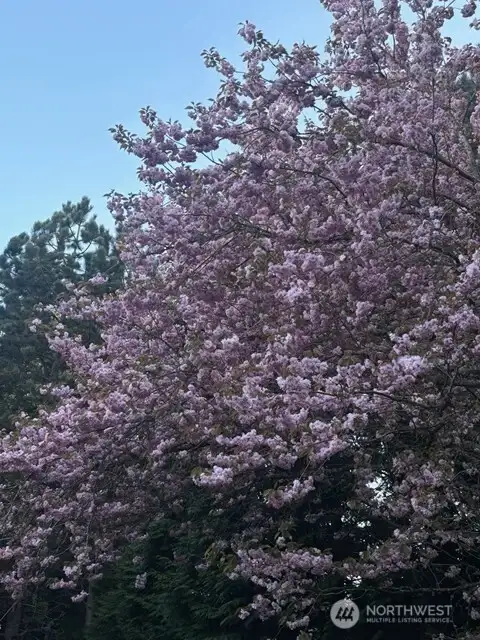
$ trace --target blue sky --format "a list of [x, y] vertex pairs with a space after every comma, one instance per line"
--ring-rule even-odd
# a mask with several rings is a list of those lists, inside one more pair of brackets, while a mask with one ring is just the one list
[[[47, 218], [67, 200], [78, 201], [84, 194], [90, 197], [100, 221], [112, 225], [102, 195], [113, 188], [124, 193], [137, 190], [136, 171], [137, 161], [120, 150], [111, 139], [108, 128], [120, 122], [133, 131], [143, 131], [137, 115], [141, 106], [152, 105], [163, 118], [183, 118], [185, 106], [192, 101], [203, 101], [215, 95], [218, 79], [214, 71], [205, 69], [199, 53], [213, 45], [233, 61], [243, 49], [243, 43], [236, 34], [239, 22], [248, 19], [263, 29], [269, 40], [279, 39], [286, 45], [302, 39], [322, 49], [329, 34], [330, 16], [322, 9], [318, 0], [182, 0], [142, 0], [0, 0], [0, 73], [1, 81], [0, 120], [0, 249], [13, 234], [29, 230], [35, 220]], [[472, 37], [463, 26], [456, 34], [464, 41]]]
[[245, 48], [237, 35], [238, 23], [247, 19], [263, 29], [268, 38], [288, 43], [305, 39], [322, 47], [329, 32], [330, 19], [317, 0], [176, 0], [16, 0], [0, 0], [0, 68], [1, 88], [0, 111], [0, 249], [14, 235], [30, 228], [35, 220], [46, 218], [68, 200], [77, 201], [84, 195], [90, 197], [100, 220], [112, 224], [102, 195], [113, 188], [124, 193], [137, 190], [136, 171], [138, 161], [119, 149], [107, 130], [118, 122], [139, 133], [143, 130], [137, 114], [141, 107], [152, 105], [163, 118], [184, 118], [184, 107], [193, 101], [203, 101], [215, 95], [218, 81], [215, 71], [204, 68], [200, 52], [214, 45], [228, 58], [235, 58]]

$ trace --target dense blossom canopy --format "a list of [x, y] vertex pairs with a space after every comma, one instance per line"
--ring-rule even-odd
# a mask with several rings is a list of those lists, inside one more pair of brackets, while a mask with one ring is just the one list
[[[478, 513], [480, 302], [480, 178], [477, 151], [480, 140], [480, 104], [461, 87], [462, 73], [474, 84], [480, 72], [480, 47], [454, 48], [440, 31], [455, 12], [448, 4], [426, 1], [324, 0], [334, 19], [326, 57], [303, 43], [290, 49], [269, 42], [248, 22], [239, 31], [249, 45], [242, 74], [212, 49], [204, 60], [224, 77], [217, 98], [208, 106], [191, 106], [192, 129], [161, 120], [150, 107], [140, 113], [148, 133], [143, 138], [116, 127], [114, 139], [143, 162], [138, 173], [147, 191], [130, 197], [112, 194], [109, 206], [123, 229], [122, 257], [130, 273], [124, 291], [98, 300], [84, 288], [55, 311], [68, 317], [96, 319], [103, 327], [103, 346], [87, 346], [57, 324], [50, 342], [76, 372], [77, 387], [56, 389], [61, 401], [57, 409], [19, 427], [19, 433], [4, 437], [0, 462], [4, 478], [1, 523], [9, 544], [2, 549], [4, 583], [16, 594], [63, 561], [63, 576], [54, 586], [74, 587], [85, 577], [95, 579], [125, 541], [138, 539], [166, 505], [181, 505], [181, 495], [191, 482], [211, 488], [220, 509], [243, 503], [243, 516], [233, 539], [217, 541], [237, 557], [231, 574], [250, 578], [260, 589], [252, 606], [262, 618], [284, 612], [289, 627], [308, 630], [319, 582], [324, 577], [378, 579], [415, 566], [434, 566], [442, 548], [451, 543], [464, 561], [442, 567], [446, 578], [454, 576], [469, 601], [480, 600], [479, 570], [467, 561], [479, 540]], [[386, 523], [382, 538], [345, 558], [280, 529], [288, 514], [316, 495], [304, 519], [319, 528], [328, 510], [321, 500], [337, 462], [353, 478], [342, 522]], [[53, 541], [70, 549], [67, 562], [52, 553]], [[402, 16], [401, 7], [415, 14], [411, 26]], [[474, 2], [462, 9], [464, 18], [475, 14]], [[201, 157], [212, 157], [206, 168], [197, 168]]]

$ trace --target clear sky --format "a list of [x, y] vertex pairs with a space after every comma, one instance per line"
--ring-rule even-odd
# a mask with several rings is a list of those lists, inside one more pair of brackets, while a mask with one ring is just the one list
[[118, 123], [138, 132], [143, 131], [137, 112], [146, 105], [152, 105], [163, 118], [183, 119], [185, 106], [194, 101], [203, 101], [215, 95], [218, 84], [216, 72], [204, 68], [200, 52], [213, 45], [232, 60], [245, 48], [237, 34], [238, 23], [247, 19], [263, 29], [267, 38], [290, 44], [303, 39], [322, 47], [329, 33], [330, 18], [316, 0], [41, 0], [0, 0], [0, 250], [12, 235], [29, 230], [36, 220], [46, 218], [68, 200], [77, 201], [84, 195], [90, 197], [100, 221], [112, 223], [102, 195], [114, 188], [125, 193], [138, 190], [135, 172], [139, 161], [125, 154], [112, 140], [108, 128]]
[[[289, 45], [302, 39], [322, 49], [329, 34], [330, 16], [322, 9], [318, 0], [112, 0], [0, 0], [0, 195], [0, 250], [12, 235], [28, 230], [37, 219], [45, 219], [67, 200], [78, 201], [84, 194], [91, 198], [99, 220], [112, 226], [102, 195], [114, 188], [125, 193], [138, 190], [135, 172], [138, 162], [119, 149], [111, 139], [108, 128], [118, 123], [138, 132], [143, 131], [138, 116], [139, 108], [152, 105], [162, 117], [183, 119], [185, 106], [193, 101], [203, 101], [215, 95], [219, 80], [214, 71], [205, 69], [200, 54], [203, 49], [215, 46], [229, 59], [234, 60], [245, 46], [237, 35], [238, 23], [247, 19], [263, 29], [267, 38]], [[464, 27], [454, 34], [464, 41], [473, 37]]]

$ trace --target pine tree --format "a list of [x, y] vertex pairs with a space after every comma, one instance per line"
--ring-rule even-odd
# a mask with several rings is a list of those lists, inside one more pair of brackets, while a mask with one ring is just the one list
[[31, 234], [23, 233], [10, 239], [0, 259], [0, 428], [10, 428], [20, 411], [33, 416], [39, 405], [46, 402], [39, 389], [44, 384], [58, 381], [65, 371], [58, 356], [49, 348], [46, 338], [39, 333], [32, 333], [28, 326], [38, 314], [36, 307], [39, 303], [46, 305], [53, 303], [66, 291], [65, 282], [79, 283], [99, 273], [108, 275], [108, 283], [102, 288], [104, 293], [121, 284], [122, 270], [111, 234], [90, 215], [92, 208], [86, 196], [78, 204], [67, 203], [49, 219], [34, 224]]

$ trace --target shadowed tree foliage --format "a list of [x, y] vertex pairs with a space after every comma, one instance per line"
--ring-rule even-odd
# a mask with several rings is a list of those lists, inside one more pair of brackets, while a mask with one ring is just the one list
[[[48, 322], [48, 313], [38, 310], [36, 306], [54, 304], [67, 291], [66, 283], [80, 283], [100, 273], [108, 280], [104, 285], [95, 286], [96, 293], [102, 295], [117, 288], [123, 280], [123, 269], [114, 244], [114, 238], [105, 227], [97, 223], [88, 197], [75, 204], [68, 202], [47, 220], [36, 222], [31, 231], [11, 238], [0, 257], [0, 429], [13, 430], [17, 416], [23, 412], [33, 417], [40, 407], [51, 405], [54, 400], [41, 390], [43, 385], [68, 382], [69, 378], [61, 359], [49, 346], [43, 332], [32, 332], [29, 327], [34, 318], [39, 317]], [[21, 605], [13, 606], [9, 596], [0, 595], [0, 624], [7, 638], [26, 638], [30, 640], [58, 640], [83, 636], [83, 620], [85, 616], [82, 605], [72, 605], [68, 594], [40, 588], [30, 592]], [[94, 324], [83, 321], [79, 326], [86, 342], [98, 341], [98, 330]]]
[[[46, 305], [56, 302], [65, 291], [66, 282], [79, 283], [99, 273], [108, 276], [108, 282], [101, 287], [97, 287], [99, 295], [114, 289], [122, 282], [122, 267], [119, 261], [112, 235], [90, 215], [92, 210], [89, 199], [85, 197], [76, 204], [68, 202], [47, 220], [35, 223], [30, 234], [23, 233], [10, 239], [0, 259], [0, 427], [9, 429], [18, 412], [34, 415], [40, 403], [45, 403], [45, 398], [40, 392], [40, 387], [44, 384], [58, 381], [64, 374], [64, 369], [58, 355], [50, 349], [46, 339], [41, 333], [33, 333], [29, 328], [29, 324], [38, 314], [36, 307], [39, 303]], [[94, 329], [90, 326], [88, 338], [94, 338]]]

